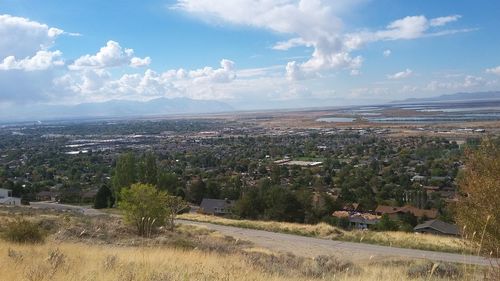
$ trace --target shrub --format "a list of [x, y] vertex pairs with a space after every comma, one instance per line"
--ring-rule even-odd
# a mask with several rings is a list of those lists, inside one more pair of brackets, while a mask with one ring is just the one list
[[153, 231], [159, 226], [164, 226], [169, 211], [167, 207], [167, 194], [162, 191], [158, 191], [153, 185], [145, 184], [134, 184], [129, 188], [125, 188], [121, 190], [120, 195], [119, 208], [123, 210], [125, 219], [125, 221], [136, 228], [138, 235], [143, 236], [150, 236]]
[[12, 242], [21, 243], [40, 243], [44, 242], [45, 234], [41, 228], [36, 224], [27, 220], [20, 218], [15, 219], [15, 220], [8, 222], [4, 228], [3, 235], [2, 235], [4, 239]]
[[448, 263], [436, 263], [428, 262], [423, 264], [416, 264], [409, 267], [407, 272], [407, 276], [411, 278], [429, 278], [433, 276], [444, 278], [456, 279], [462, 276], [462, 272], [456, 265]]

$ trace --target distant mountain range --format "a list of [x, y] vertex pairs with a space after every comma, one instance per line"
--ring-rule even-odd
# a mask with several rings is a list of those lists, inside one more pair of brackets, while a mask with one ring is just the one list
[[462, 101], [466, 101], [489, 100], [500, 100], [500, 91], [494, 91], [492, 92], [478, 92], [460, 93], [441, 95], [436, 97], [422, 98], [413, 98], [402, 100], [394, 101], [390, 103], [411, 103], [434, 102], [443, 102]]
[[195, 100], [187, 98], [175, 98], [171, 99], [163, 98], [158, 98], [153, 100], [145, 101], [113, 100], [97, 103], [84, 103], [76, 105], [41, 105], [25, 107], [17, 107], [10, 110], [5, 110], [0, 113], [0, 118], [6, 120], [19, 121], [36, 120], [57, 119], [68, 118], [72, 119], [77, 118], [95, 118], [145, 116], [183, 114], [211, 113], [232, 111], [234, 109], [226, 103], [210, 100]]

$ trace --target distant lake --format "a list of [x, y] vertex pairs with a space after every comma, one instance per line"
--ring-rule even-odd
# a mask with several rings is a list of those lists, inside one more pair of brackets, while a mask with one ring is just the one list
[[355, 118], [343, 117], [323, 117], [325, 118], [320, 118], [315, 121], [324, 122], [332, 122], [341, 123], [352, 122], [356, 119]]
[[491, 121], [500, 120], [500, 114], [493, 112], [491, 113], [466, 113], [458, 115], [451, 114], [432, 116], [417, 116], [395, 117], [368, 117], [369, 121], [377, 123], [440, 123], [459, 122], [482, 121]]

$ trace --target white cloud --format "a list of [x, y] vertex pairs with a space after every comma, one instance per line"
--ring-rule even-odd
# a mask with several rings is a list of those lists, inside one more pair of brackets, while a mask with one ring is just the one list
[[106, 46], [104, 46], [94, 55], [86, 55], [82, 56], [74, 61], [75, 62], [68, 67], [72, 70], [95, 69], [100, 69], [112, 67], [116, 67], [129, 65], [135, 67], [143, 66], [147, 66], [152, 60], [148, 57], [142, 59], [134, 56], [134, 49], [123, 49], [118, 42], [117, 42], [111, 40], [107, 42]]
[[500, 75], [500, 66], [495, 67], [491, 68], [485, 70], [487, 74], [488, 73], [498, 75]]
[[72, 96], [87, 101], [96, 101], [114, 99], [141, 99], [157, 97], [187, 97], [201, 99], [212, 99], [216, 98], [227, 97], [227, 92], [221, 90], [221, 85], [228, 84], [236, 79], [235, 63], [230, 60], [224, 59], [220, 61], [220, 68], [206, 67], [189, 71], [182, 69], [174, 69], [159, 73], [148, 68], [144, 73], [137, 73], [125, 74], [118, 78], [114, 78], [105, 68], [85, 68], [80, 71], [71, 71], [55, 80], [54, 82], [61, 92], [72, 93]]
[[35, 53], [41, 50], [46, 50], [52, 47], [57, 37], [63, 34], [73, 35], [73, 33], [66, 33], [61, 29], [37, 22], [26, 18], [4, 14], [0, 16], [0, 59], [3, 59], [9, 56], [13, 56], [23, 58], [35, 55]]
[[264, 0], [260, 1], [244, 0], [221, 1], [213, 0], [178, 0], [174, 8], [188, 12], [206, 20], [261, 28], [293, 36], [290, 40], [277, 42], [272, 49], [284, 51], [299, 46], [312, 47], [313, 51], [310, 58], [304, 62], [289, 62], [286, 68], [287, 78], [292, 79], [302, 79], [310, 77], [315, 77], [317, 72], [334, 69], [347, 69], [354, 73], [359, 72], [363, 59], [359, 56], [353, 56], [351, 52], [359, 48], [365, 43], [382, 40], [414, 39], [427, 36], [437, 36], [465, 31], [466, 30], [445, 30], [435, 31], [430, 29], [443, 26], [459, 19], [460, 15], [454, 15], [429, 19], [422, 15], [418, 16], [410, 16], [393, 21], [383, 30], [373, 32], [343, 33], [343, 23], [339, 16], [343, 12], [351, 9], [362, 1], [338, 1], [314, 0], [282, 0], [276, 1]]
[[64, 65], [64, 61], [61, 58], [62, 53], [59, 51], [39, 51], [32, 57], [27, 57], [18, 61], [15, 56], [9, 56], [4, 59], [0, 64], [0, 70], [18, 70], [33, 71], [46, 70], [55, 66], [60, 66]]
[[459, 79], [455, 79], [454, 81], [432, 81], [425, 86], [425, 90], [431, 91], [446, 90], [450, 90], [457, 91], [464, 90], [472, 88], [478, 88], [488, 84], [489, 82], [482, 77], [470, 75], [466, 75]]
[[392, 74], [388, 75], [387, 76], [388, 79], [397, 80], [406, 78], [410, 77], [413, 73], [414, 72], [410, 69], [406, 69], [406, 70]]
[[430, 26], [442, 26], [448, 24], [448, 23], [456, 21], [461, 18], [461, 15], [452, 15], [450, 16], [441, 17], [435, 18], [430, 20]]
[[389, 49], [387, 49], [383, 51], [383, 56], [385, 57], [389, 57], [392, 53], [393, 52]]
[[130, 61], [130, 66], [135, 67], [140, 67], [149, 66], [151, 63], [151, 59], [148, 55], [148, 57], [142, 58], [143, 59], [137, 57], [133, 57]]
[[230, 82], [236, 78], [236, 74], [234, 70], [234, 62], [230, 60], [224, 59], [220, 63], [221, 68], [216, 69], [211, 68], [213, 67], [207, 67], [200, 69], [194, 70], [189, 72], [189, 77], [193, 79], [193, 82], [198, 84], [209, 83], [225, 83]]
[[308, 42], [304, 41], [304, 39], [300, 38], [293, 38], [286, 41], [282, 41], [275, 44], [273, 47], [274, 50], [279, 50], [283, 51], [288, 50], [295, 47], [302, 46], [312, 47], [312, 44]]
[[393, 21], [387, 26], [385, 30], [378, 31], [369, 35], [369, 40], [387, 40], [410, 39], [415, 39], [423, 37], [444, 35], [464, 31], [468, 30], [458, 30], [430, 31], [431, 28], [436, 27], [440, 27], [459, 19], [459, 15], [448, 16], [429, 19], [422, 15], [417, 16], [409, 16]]
[[476, 29], [445, 29], [435, 30], [457, 20], [462, 16], [458, 15], [455, 15], [440, 17], [429, 19], [423, 15], [419, 15], [417, 16], [408, 16], [394, 21], [388, 24], [385, 29], [376, 31], [366, 31], [346, 34], [345, 37], [346, 45], [351, 49], [357, 49], [367, 43], [384, 40], [409, 40], [427, 37], [432, 37], [448, 35], [457, 33], [474, 31]]
[[314, 72], [331, 69], [342, 68], [353, 69], [360, 66], [362, 61], [361, 57], [352, 57], [345, 49], [341, 37], [342, 20], [336, 15], [347, 8], [356, 5], [358, 1], [338, 1], [334, 3], [320, 0], [299, 0], [261, 1], [237, 0], [226, 2], [211, 0], [178, 0], [176, 8], [201, 16], [208, 19], [213, 19], [233, 24], [244, 25], [267, 29], [272, 31], [296, 36], [289, 40], [276, 43], [272, 49], [285, 50], [299, 46], [306, 46], [314, 48], [311, 58], [304, 63], [292, 62], [288, 63], [287, 72], [289, 78], [298, 78], [311, 77]]

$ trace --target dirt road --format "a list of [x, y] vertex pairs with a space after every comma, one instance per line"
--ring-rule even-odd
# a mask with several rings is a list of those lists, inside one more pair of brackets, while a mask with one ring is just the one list
[[427, 259], [436, 261], [473, 264], [482, 265], [489, 265], [490, 261], [481, 257], [439, 252], [428, 251], [373, 245], [369, 244], [346, 242], [330, 240], [264, 231], [248, 229], [198, 222], [179, 220], [180, 223], [206, 227], [232, 237], [253, 242], [256, 246], [282, 252], [290, 252], [297, 255], [314, 257], [320, 255], [335, 255], [353, 260], [359, 260], [396, 257], [398, 258], [417, 259]]

